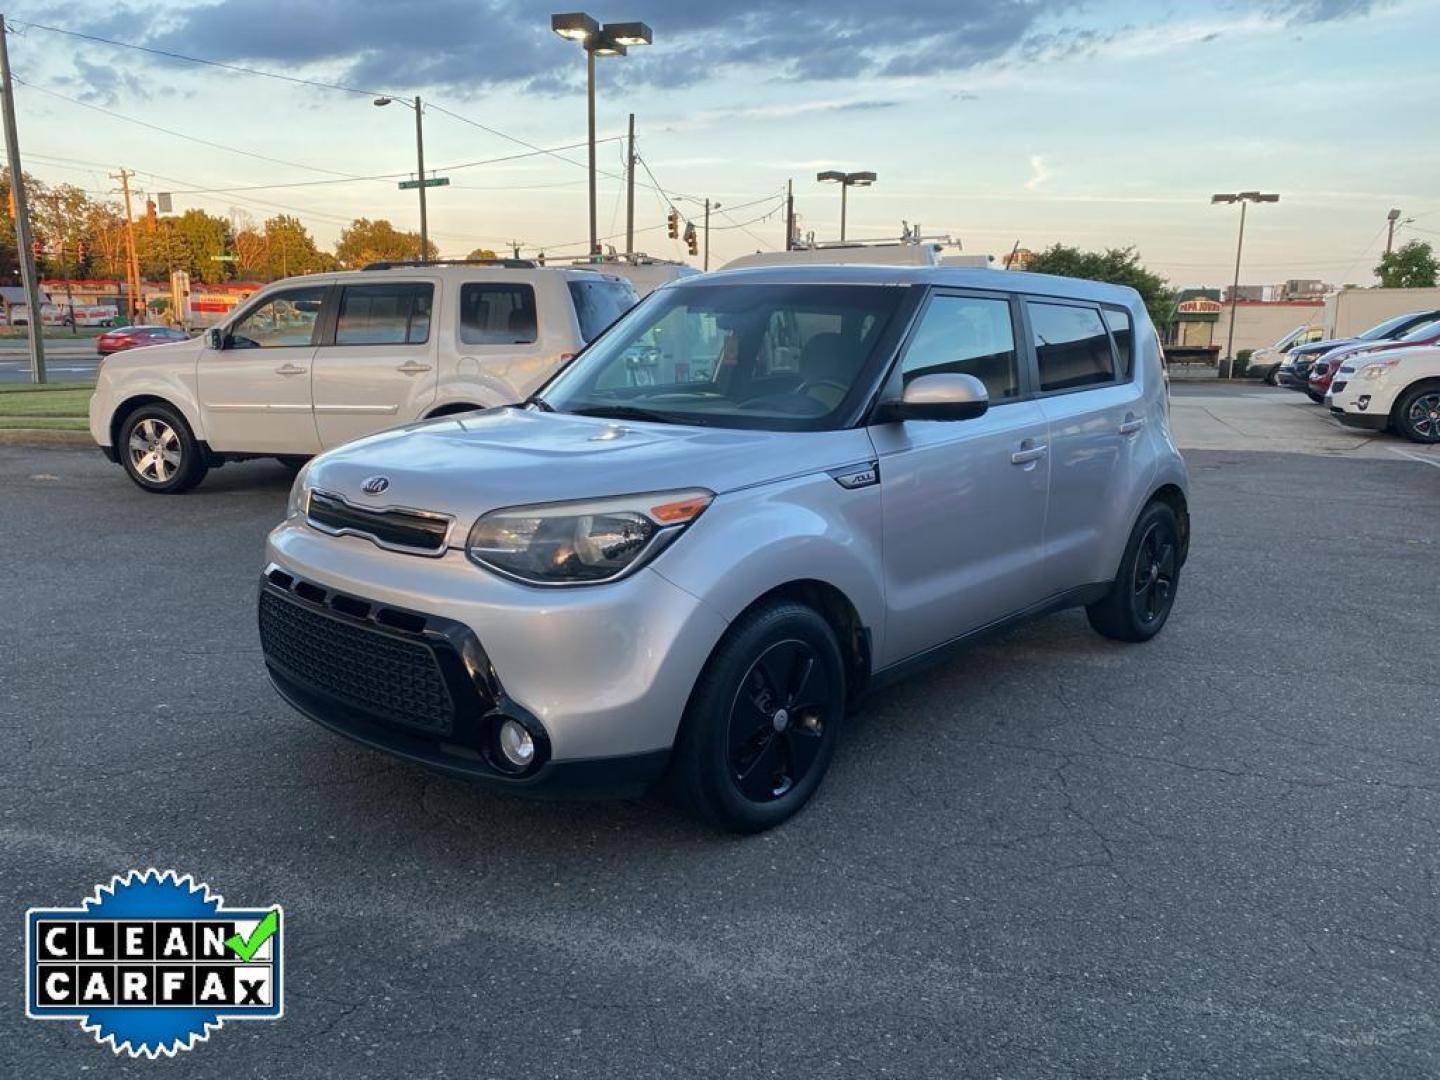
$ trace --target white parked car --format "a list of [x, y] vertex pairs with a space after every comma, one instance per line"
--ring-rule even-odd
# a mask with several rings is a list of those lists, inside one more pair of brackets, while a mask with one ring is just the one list
[[1440, 443], [1440, 347], [1431, 346], [1391, 350], [1377, 356], [1355, 356], [1345, 361], [1335, 376], [1325, 400], [1333, 415], [1348, 426], [1380, 431], [1391, 429], [1418, 443]]
[[1323, 327], [1307, 325], [1297, 327], [1270, 346], [1259, 348], [1252, 353], [1246, 371], [1247, 376], [1259, 379], [1270, 385], [1276, 385], [1276, 374], [1281, 364], [1292, 349], [1322, 340], [1326, 336]]
[[197, 485], [209, 468], [234, 459], [274, 456], [296, 467], [311, 455], [365, 435], [412, 421], [512, 403], [524, 399], [637, 300], [632, 285], [616, 277], [585, 269], [545, 268], [521, 260], [498, 260], [491, 264], [377, 264], [367, 270], [316, 275], [279, 281], [253, 296], [224, 323], [197, 339], [118, 354], [104, 362], [90, 406], [90, 433], [107, 455], [147, 492], [178, 493]]

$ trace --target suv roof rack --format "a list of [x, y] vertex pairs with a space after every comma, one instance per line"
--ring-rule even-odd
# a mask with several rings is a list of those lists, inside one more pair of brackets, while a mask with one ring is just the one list
[[370, 263], [362, 268], [366, 271], [400, 268], [439, 266], [488, 266], [515, 269], [539, 268], [540, 264], [533, 260], [508, 258], [494, 258], [492, 259], [445, 259], [423, 260], [389, 260]]

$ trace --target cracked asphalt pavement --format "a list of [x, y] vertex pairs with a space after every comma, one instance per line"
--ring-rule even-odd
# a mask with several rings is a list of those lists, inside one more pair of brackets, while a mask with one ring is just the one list
[[[0, 739], [0, 903], [9, 914], [0, 948], [0, 1076], [369, 1077], [1414, 1077], [1440, 1075], [1440, 730], [1436, 723], [1440, 471], [1423, 461], [1223, 450], [1191, 452], [1195, 543], [1168, 629], [1144, 647], [1105, 642], [1074, 612], [1042, 620], [883, 693], [854, 718], [821, 793], [793, 823], [755, 839], [715, 835], [653, 803], [533, 803], [476, 790], [348, 744], [289, 711], [265, 682], [254, 626], [254, 593], [266, 528], [282, 513], [288, 475], [268, 462], [226, 467], [185, 498], [145, 497], [94, 452], [0, 449]], [[153, 865], [195, 874], [236, 905], [284, 904], [288, 939], [286, 1015], [279, 1023], [232, 1024], [173, 1062], [118, 1059], [69, 1021], [27, 1021], [22, 1004], [22, 914], [29, 905], [70, 906], [116, 872]]]

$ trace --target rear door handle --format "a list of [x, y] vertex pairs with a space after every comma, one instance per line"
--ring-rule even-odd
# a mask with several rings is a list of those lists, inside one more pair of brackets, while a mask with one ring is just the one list
[[1119, 427], [1119, 432], [1123, 435], [1131, 435], [1140, 431], [1145, 425], [1146, 420], [1142, 417], [1128, 417]]
[[406, 363], [399, 366], [396, 370], [407, 375], [422, 373], [431, 370], [432, 365], [411, 361], [407, 361]]
[[1041, 444], [1019, 450], [1011, 454], [1010, 459], [1013, 464], [1021, 465], [1036, 461], [1044, 457], [1048, 450], [1047, 445]]
[[275, 373], [284, 376], [289, 376], [303, 374], [309, 369], [288, 362], [275, 370]]

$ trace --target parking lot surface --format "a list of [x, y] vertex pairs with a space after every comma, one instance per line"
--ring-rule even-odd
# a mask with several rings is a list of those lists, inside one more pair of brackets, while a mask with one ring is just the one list
[[[12, 930], [1, 935], [0, 1076], [448, 1077], [1414, 1077], [1440, 1074], [1440, 731], [1435, 723], [1440, 470], [1394, 438], [1338, 453], [1320, 410], [1291, 417], [1300, 427], [1273, 452], [1249, 450], [1240, 418], [1295, 403], [1256, 387], [1176, 389], [1176, 426], [1192, 450], [1194, 545], [1169, 627], [1143, 647], [1104, 641], [1074, 611], [1030, 625], [885, 692], [854, 717], [825, 785], [797, 820], [748, 840], [713, 834], [655, 803], [529, 803], [470, 788], [348, 744], [291, 712], [267, 686], [255, 633], [254, 596], [265, 531], [282, 513], [289, 475], [268, 462], [225, 467], [184, 498], [146, 497], [92, 451], [0, 449], [0, 611], [0, 896]], [[19, 996], [24, 908], [73, 904], [113, 873], [153, 865], [195, 874], [237, 905], [284, 904], [289, 937], [286, 1016], [275, 1024], [232, 1024], [172, 1063], [119, 1060], [71, 1023], [26, 1021]]]

